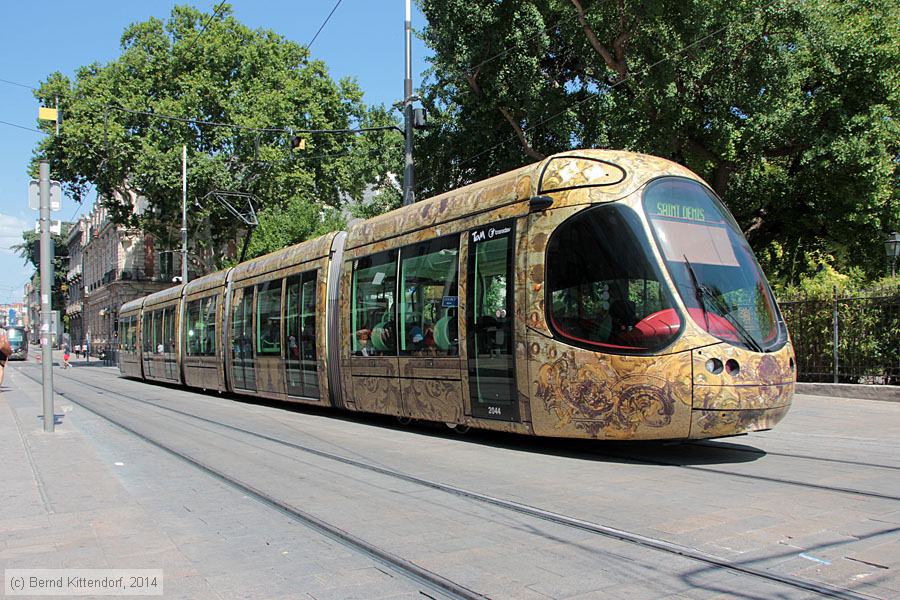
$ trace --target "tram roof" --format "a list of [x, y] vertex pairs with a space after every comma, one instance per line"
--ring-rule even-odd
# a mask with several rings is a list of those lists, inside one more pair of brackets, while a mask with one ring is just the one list
[[[649, 179], [664, 175], [675, 175], [698, 179], [690, 170], [669, 160], [648, 155], [616, 150], [586, 149], [569, 151], [550, 156], [543, 160], [439, 195], [354, 224], [348, 228], [347, 248], [351, 249], [497, 208], [543, 194], [553, 194], [555, 207], [578, 203], [612, 201], [630, 194]], [[583, 193], [573, 194], [568, 192], [581, 191], [590, 187], [588, 200]]]
[[120, 307], [119, 315], [130, 312], [138, 311], [142, 308], [145, 298], [146, 297], [141, 297], [125, 303]]
[[223, 269], [189, 281], [185, 286], [183, 295], [188, 296], [196, 293], [210, 290], [224, 286], [230, 269]]
[[169, 301], [177, 299], [181, 297], [182, 290], [185, 286], [180, 284], [175, 286], [156, 292], [145, 297], [144, 307], [145, 309], [150, 308], [156, 305], [165, 303]]
[[332, 232], [319, 237], [305, 241], [254, 259], [244, 262], [234, 267], [231, 280], [236, 282], [293, 266], [327, 256], [330, 252], [332, 241], [337, 232]]

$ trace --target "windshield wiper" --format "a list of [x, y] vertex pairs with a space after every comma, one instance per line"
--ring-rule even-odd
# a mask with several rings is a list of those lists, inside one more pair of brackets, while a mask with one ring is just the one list
[[706, 328], [709, 332], [709, 321], [706, 308], [706, 300], [708, 299], [713, 305], [716, 310], [716, 313], [728, 321], [733, 327], [743, 342], [754, 351], [759, 352], [764, 352], [763, 348], [750, 333], [731, 313], [728, 306], [704, 284], [700, 284], [693, 268], [685, 254], [685, 261], [693, 283], [697, 297], [701, 305], [706, 323]]
[[707, 331], [709, 331], [710, 327], [706, 303], [696, 274], [686, 254], [683, 255], [695, 292], [695, 296], [701, 309], [702, 310]]
[[705, 285], [701, 284], [701, 293], [711, 300], [722, 317], [726, 319], [735, 329], [745, 343], [753, 350], [757, 352], [764, 352], [762, 347], [750, 333], [731, 313], [727, 305], [717, 296], [710, 291]]

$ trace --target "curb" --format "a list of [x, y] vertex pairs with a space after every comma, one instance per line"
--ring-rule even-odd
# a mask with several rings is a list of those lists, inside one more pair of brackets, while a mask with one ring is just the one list
[[795, 390], [797, 394], [838, 397], [843, 398], [896, 402], [900, 402], [900, 386], [886, 385], [851, 384], [817, 383], [805, 383], [797, 382]]

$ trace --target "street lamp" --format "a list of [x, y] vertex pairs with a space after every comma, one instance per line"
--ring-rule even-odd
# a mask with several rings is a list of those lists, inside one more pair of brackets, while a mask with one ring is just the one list
[[896, 273], [895, 268], [898, 256], [900, 256], [900, 233], [895, 231], [889, 235], [885, 242], [885, 251], [891, 266], [891, 276], [895, 277]]

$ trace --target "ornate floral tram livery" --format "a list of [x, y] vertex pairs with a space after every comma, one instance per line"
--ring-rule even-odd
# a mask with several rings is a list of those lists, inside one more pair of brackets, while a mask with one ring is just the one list
[[556, 155], [535, 164], [351, 225], [346, 232], [332, 233], [123, 305], [119, 314], [120, 370], [130, 377], [361, 411], [542, 436], [624, 439], [708, 438], [770, 428], [783, 418], [791, 405], [795, 378], [793, 352], [786, 328], [768, 285], [735, 221], [707, 186], [689, 170], [663, 159], [623, 152], [586, 150]]

